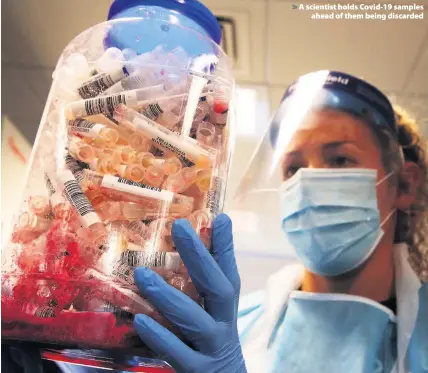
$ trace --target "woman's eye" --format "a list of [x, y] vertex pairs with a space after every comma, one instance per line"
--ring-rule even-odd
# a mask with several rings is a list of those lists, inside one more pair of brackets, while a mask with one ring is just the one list
[[350, 167], [356, 164], [356, 162], [355, 160], [350, 158], [351, 157], [343, 156], [335, 156], [331, 158], [329, 162], [332, 167], [337, 167], [341, 168]]

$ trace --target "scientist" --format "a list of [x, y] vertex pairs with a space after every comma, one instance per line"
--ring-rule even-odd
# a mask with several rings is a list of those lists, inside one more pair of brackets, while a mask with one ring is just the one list
[[428, 373], [428, 286], [427, 209], [428, 197], [426, 144], [417, 131], [415, 124], [399, 111], [394, 111], [388, 99], [372, 85], [350, 75], [333, 71], [319, 71], [301, 77], [287, 89], [279, 108], [246, 176], [241, 196], [244, 206], [246, 198], [275, 186], [280, 210], [278, 220], [287, 242], [294, 250], [301, 264], [285, 267], [268, 280], [265, 290], [239, 299], [240, 282], [234, 254], [231, 220], [225, 215], [218, 216], [213, 225], [213, 256], [208, 252], [187, 220], [178, 220], [173, 227], [174, 241], [198, 291], [204, 298], [204, 309], [167, 283], [153, 271], [142, 267], [135, 270], [135, 279], [141, 293], [178, 327], [186, 340], [186, 344], [146, 315], [137, 315], [133, 323], [142, 340], [179, 373], [423, 373]]
[[301, 77], [287, 89], [273, 122], [255, 157], [259, 172], [253, 170], [246, 180], [254, 192], [277, 183], [281, 212], [278, 221], [289, 244], [294, 248], [301, 265], [288, 266], [268, 279], [265, 292], [241, 299], [238, 307], [240, 282], [234, 256], [231, 221], [226, 215], [220, 215], [213, 225], [213, 257], [207, 252], [187, 221], [178, 221], [173, 228], [174, 239], [196, 287], [205, 300], [205, 310], [168, 285], [151, 270], [140, 268], [135, 273], [140, 292], [178, 326], [188, 341], [187, 345], [147, 316], [139, 315], [135, 318], [135, 326], [142, 340], [163, 357], [179, 372], [212, 373], [313, 373], [318, 372], [341, 373], [428, 373], [428, 286], [427, 209], [428, 197], [426, 145], [413, 123], [402, 112], [394, 111], [388, 99], [372, 85], [347, 74], [331, 71], [319, 71]]

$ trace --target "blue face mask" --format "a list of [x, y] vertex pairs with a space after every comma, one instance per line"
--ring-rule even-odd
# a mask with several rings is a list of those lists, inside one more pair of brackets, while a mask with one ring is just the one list
[[394, 209], [381, 224], [377, 203], [376, 186], [390, 177], [392, 173], [388, 175], [380, 181], [376, 181], [376, 170], [362, 169], [300, 169], [292, 178], [284, 182], [280, 189], [281, 211], [282, 228], [287, 238], [295, 249], [297, 255], [307, 269], [314, 273], [325, 276], [336, 276], [347, 272], [363, 264], [372, 254], [384, 233], [380, 227], [393, 215]]

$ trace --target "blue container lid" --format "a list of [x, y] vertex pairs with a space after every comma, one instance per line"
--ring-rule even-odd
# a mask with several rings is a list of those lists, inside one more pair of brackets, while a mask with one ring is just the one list
[[220, 26], [216, 18], [209, 9], [197, 0], [115, 0], [111, 6], [108, 15], [108, 20], [120, 18], [122, 13], [131, 8], [141, 6], [152, 6], [161, 7], [176, 11], [191, 19], [198, 24], [204, 29], [214, 42], [220, 44], [222, 33]]

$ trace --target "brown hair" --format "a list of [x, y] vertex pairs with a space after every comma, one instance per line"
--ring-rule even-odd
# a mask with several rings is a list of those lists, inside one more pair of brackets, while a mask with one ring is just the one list
[[[411, 118], [405, 110], [398, 106], [394, 106], [394, 110], [397, 118], [398, 134], [398, 142], [386, 131], [375, 131], [376, 136], [381, 145], [383, 162], [387, 172], [398, 171], [404, 162], [413, 162], [418, 165], [421, 172], [421, 180], [415, 200], [408, 211], [398, 211], [395, 236], [395, 242], [404, 242], [408, 244], [410, 252], [410, 263], [422, 281], [428, 282], [428, 155], [427, 144], [420, 132], [417, 124], [415, 120]], [[402, 184], [398, 188], [404, 188], [407, 186]]]

